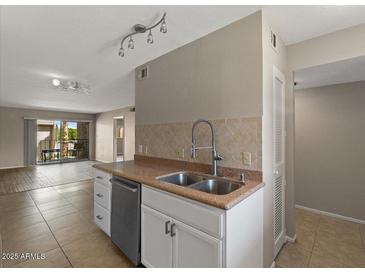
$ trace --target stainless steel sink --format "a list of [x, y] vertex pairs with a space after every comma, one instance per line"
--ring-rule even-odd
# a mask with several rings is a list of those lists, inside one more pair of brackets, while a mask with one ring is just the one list
[[169, 183], [170, 183], [183, 186], [188, 186], [195, 183], [205, 180], [206, 178], [203, 176], [191, 173], [185, 172], [177, 172], [179, 173], [175, 173], [157, 177], [156, 179]]
[[218, 195], [223, 195], [228, 194], [242, 187], [243, 183], [236, 182], [232, 181], [216, 176], [197, 174], [188, 172], [178, 172], [157, 177], [158, 180], [168, 183], [187, 187], [204, 192], [213, 194]]
[[237, 183], [223, 180], [213, 179], [209, 179], [204, 181], [191, 185], [191, 188], [205, 192], [214, 194], [219, 195], [223, 195], [228, 194], [242, 187], [242, 184]]

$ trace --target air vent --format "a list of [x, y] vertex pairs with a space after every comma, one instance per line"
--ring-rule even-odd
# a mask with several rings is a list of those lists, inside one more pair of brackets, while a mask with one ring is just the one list
[[144, 67], [143, 67], [138, 70], [137, 77], [140, 80], [147, 79], [149, 75], [149, 68], [150, 67], [146, 66]]
[[271, 32], [271, 45], [276, 51], [277, 43], [277, 38], [276, 34], [272, 31]]

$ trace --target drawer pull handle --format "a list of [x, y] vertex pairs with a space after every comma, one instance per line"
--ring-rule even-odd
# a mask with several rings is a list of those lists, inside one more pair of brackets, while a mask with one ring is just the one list
[[177, 234], [174, 232], [174, 228], [176, 224], [174, 223], [172, 224], [170, 230], [171, 228], [170, 235], [172, 237], [173, 237]]
[[103, 197], [103, 195], [99, 193], [95, 195], [98, 197], [101, 198]]
[[101, 176], [96, 176], [97, 179], [103, 179], [103, 177]]
[[170, 232], [169, 227], [170, 221], [166, 221], [165, 224], [165, 234], [169, 234]]
[[102, 216], [98, 215], [95, 217], [100, 220], [104, 219], [103, 218]]

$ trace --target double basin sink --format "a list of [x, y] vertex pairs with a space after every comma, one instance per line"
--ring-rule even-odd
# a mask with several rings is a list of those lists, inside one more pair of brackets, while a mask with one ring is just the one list
[[190, 188], [204, 192], [213, 194], [218, 195], [223, 195], [228, 194], [240, 188], [245, 184], [233, 181], [215, 176], [205, 175], [187, 172], [179, 172], [165, 175], [157, 177], [155, 178], [166, 183], [178, 185]]

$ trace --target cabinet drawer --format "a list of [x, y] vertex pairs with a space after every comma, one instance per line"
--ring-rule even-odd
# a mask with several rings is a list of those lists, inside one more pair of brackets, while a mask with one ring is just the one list
[[97, 169], [95, 171], [95, 182], [103, 185], [108, 188], [111, 188], [111, 184], [109, 180], [111, 179], [112, 175], [108, 173], [101, 171]]
[[110, 212], [105, 209], [98, 204], [96, 203], [94, 203], [94, 221], [96, 225], [100, 228], [109, 236], [111, 235], [110, 230]]
[[106, 209], [110, 211], [111, 209], [111, 193], [110, 189], [99, 183], [95, 182], [94, 185], [94, 201]]
[[148, 187], [142, 186], [142, 203], [169, 216], [181, 221], [184, 223], [203, 231], [217, 238], [222, 238], [224, 233], [224, 211], [219, 209], [204, 205], [188, 199], [178, 197], [175, 195], [164, 192]]

